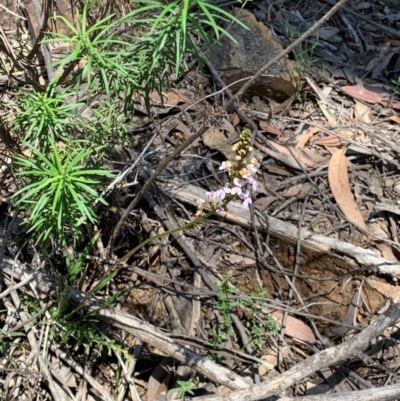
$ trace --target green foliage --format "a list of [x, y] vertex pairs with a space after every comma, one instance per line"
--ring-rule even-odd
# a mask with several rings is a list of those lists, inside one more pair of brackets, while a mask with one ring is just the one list
[[[65, 304], [61, 309], [58, 305], [52, 306], [49, 310], [51, 319], [47, 321], [40, 317], [42, 324], [48, 324], [50, 329], [49, 334], [52, 339], [60, 343], [68, 343], [75, 351], [83, 348], [86, 355], [92, 355], [94, 351], [100, 356], [105, 350], [108, 356], [112, 354], [121, 355], [126, 359], [133, 360], [133, 357], [128, 349], [113, 339], [106, 338], [102, 333], [97, 330], [92, 317], [86, 314], [67, 314], [69, 306]], [[24, 306], [29, 314], [33, 315], [39, 312], [41, 308], [37, 299], [27, 296], [23, 300]], [[12, 333], [13, 337], [25, 335], [24, 333], [16, 332]], [[31, 324], [38, 324], [38, 320], [34, 320]]]
[[100, 356], [105, 349], [109, 357], [112, 353], [122, 355], [131, 361], [133, 358], [128, 349], [122, 346], [113, 339], [107, 339], [100, 333], [98, 333], [86, 318], [69, 321], [63, 320], [60, 316], [56, 320], [59, 329], [52, 331], [52, 337], [63, 343], [69, 342], [74, 344], [72, 348], [76, 351], [82, 347], [86, 355], [91, 355], [94, 349]]
[[221, 284], [216, 286], [218, 290], [219, 294], [216, 303], [217, 308], [221, 313], [223, 317], [223, 321], [219, 325], [219, 331], [225, 334], [230, 337], [235, 337], [236, 335], [233, 329], [231, 314], [233, 308], [241, 304], [237, 301], [232, 301], [229, 296], [237, 294], [237, 290], [230, 282], [232, 277], [228, 275], [228, 276], [222, 278]]
[[259, 290], [255, 293], [251, 294], [249, 300], [243, 300], [242, 304], [246, 309], [247, 317], [246, 326], [250, 332], [251, 336], [251, 346], [255, 352], [261, 351], [268, 337], [276, 335], [278, 331], [278, 326], [272, 315], [268, 314], [264, 314], [260, 312], [263, 305], [263, 300], [268, 292]]
[[[245, 26], [228, 12], [205, 0], [174, 0], [168, 3], [151, 0], [132, 1], [133, 10], [120, 17], [108, 12], [103, 18], [92, 23], [90, 11], [95, 2], [88, 0], [78, 14], [75, 26], [62, 16], [54, 16], [69, 28], [71, 35], [49, 32], [45, 43], [57, 43], [61, 41], [69, 45], [71, 51], [53, 65], [57, 73], [45, 88], [36, 83], [30, 90], [24, 89], [20, 94], [18, 103], [13, 105], [17, 115], [10, 125], [32, 152], [31, 158], [15, 156], [17, 176], [21, 178], [22, 187], [15, 196], [17, 206], [28, 212], [26, 221], [38, 244], [46, 246], [50, 240], [66, 245], [65, 237], [67, 232], [72, 232], [75, 241], [83, 237], [79, 225], [83, 223], [95, 223], [96, 217], [92, 205], [99, 197], [98, 191], [104, 178], [111, 178], [111, 174], [104, 169], [88, 169], [89, 159], [95, 159], [99, 165], [105, 148], [93, 148], [92, 143], [106, 143], [113, 146], [126, 137], [126, 114], [132, 107], [132, 98], [136, 95], [144, 95], [147, 106], [149, 93], [155, 89], [161, 93], [168, 85], [171, 74], [177, 75], [184, 64], [187, 52], [192, 53], [201, 59], [193, 40], [201, 38], [209, 49], [214, 37], [217, 41], [222, 34], [230, 36], [228, 32], [222, 27], [224, 23], [235, 22]], [[88, 107], [94, 114], [84, 119], [80, 113]], [[96, 110], [94, 102], [102, 95], [102, 103]], [[76, 277], [77, 269], [77, 264], [73, 269], [72, 278]], [[60, 141], [66, 146], [62, 149], [56, 146]], [[82, 94], [83, 84], [86, 85], [84, 98]]]
[[22, 140], [33, 145], [34, 144], [44, 151], [48, 151], [51, 141], [55, 142], [57, 137], [67, 142], [71, 142], [68, 134], [73, 129], [77, 127], [77, 123], [71, 119], [71, 114], [73, 110], [83, 105], [83, 103], [79, 103], [67, 104], [66, 97], [73, 95], [65, 90], [56, 91], [54, 84], [49, 84], [45, 90], [34, 89], [30, 91], [26, 90], [22, 91], [18, 105], [20, 110], [11, 124], [14, 129], [22, 133]]
[[314, 39], [310, 47], [305, 49], [303, 45], [300, 45], [293, 51], [296, 63], [295, 64], [295, 70], [301, 75], [310, 74], [314, 65], [319, 61], [314, 56], [315, 49], [318, 45], [317, 39]]
[[[55, 63], [54, 66], [61, 70], [65, 68], [69, 71], [76, 69], [72, 74], [72, 79], [79, 88], [86, 79], [92, 94], [94, 89], [104, 91], [109, 99], [121, 90], [128, 91], [133, 88], [138, 90], [139, 84], [137, 77], [137, 68], [135, 56], [130, 57], [131, 43], [119, 37], [119, 31], [116, 27], [125, 21], [113, 19], [113, 14], [109, 15], [90, 26], [88, 22], [88, 3], [85, 3], [81, 14], [77, 14], [77, 23], [75, 27], [63, 16], [54, 17], [60, 20], [71, 30], [72, 34], [68, 35], [54, 32], [50, 34], [51, 38], [44, 42], [53, 42], [62, 41], [68, 43], [73, 50], [70, 54]], [[63, 78], [69, 74], [64, 73]]]
[[223, 320], [218, 322], [215, 328], [209, 331], [210, 338], [210, 342], [213, 346], [215, 351], [211, 357], [216, 362], [220, 362], [225, 358], [218, 352], [226, 341], [228, 336], [232, 338], [236, 337], [231, 316], [232, 310], [239, 303], [230, 299], [229, 295], [235, 295], [237, 291], [235, 287], [230, 283], [231, 275], [222, 278], [221, 283], [216, 286], [218, 290], [218, 296], [214, 303], [215, 307], [220, 311]]
[[185, 381], [177, 381], [178, 387], [174, 389], [173, 389], [169, 392], [176, 393], [177, 393], [179, 399], [180, 398], [184, 398], [186, 394], [193, 395], [194, 395], [193, 389], [194, 391], [197, 387], [195, 383], [193, 383], [194, 378], [191, 378]]
[[90, 241], [85, 247], [82, 253], [75, 255], [74, 249], [72, 252], [74, 253], [67, 255], [66, 259], [66, 263], [69, 274], [68, 280], [70, 284], [74, 284], [75, 280], [76, 280], [79, 273], [81, 272], [83, 264], [86, 262], [86, 258], [90, 253], [99, 237], [100, 233], [98, 231]]
[[394, 94], [395, 96], [399, 96], [400, 94], [400, 74], [396, 79], [392, 79], [391, 82], [393, 83], [394, 87]]
[[[200, 59], [193, 41], [192, 36], [200, 36], [209, 48], [211, 44], [211, 35], [207, 32], [210, 28], [216, 40], [223, 34], [233, 39], [227, 31], [221, 27], [224, 22], [235, 22], [245, 27], [240, 21], [229, 13], [207, 1], [199, 0], [177, 0], [167, 3], [150, 0], [132, 1], [136, 9], [117, 19], [112, 13], [91, 26], [88, 26], [88, 2], [83, 8], [82, 13], [78, 15], [76, 27], [62, 16], [55, 17], [67, 25], [72, 32], [71, 36], [53, 32], [47, 42], [63, 41], [71, 45], [74, 50], [65, 58], [54, 64], [59, 69], [68, 68], [71, 72], [74, 67], [73, 80], [79, 86], [86, 80], [93, 93], [100, 90], [106, 93], [108, 99], [114, 98], [123, 90], [125, 99], [125, 110], [129, 109], [133, 94], [143, 92], [147, 95], [155, 88], [159, 93], [168, 85], [169, 71], [175, 67], [175, 74], [178, 74], [186, 52], [192, 52]], [[134, 27], [134, 34], [129, 32], [121, 33], [118, 27], [125, 26]]]
[[71, 316], [64, 313], [60, 314], [58, 307], [53, 307], [50, 312], [56, 324], [57, 325], [51, 324], [51, 337], [56, 340], [62, 343], [70, 343], [75, 351], [83, 347], [85, 354], [89, 355], [96, 351], [100, 356], [105, 349], [108, 355], [115, 354], [122, 355], [127, 359], [132, 360], [133, 358], [128, 349], [120, 344], [115, 340], [107, 338], [96, 330], [94, 325], [91, 321], [90, 315], [75, 315]]
[[79, 227], [82, 223], [95, 222], [96, 216], [91, 205], [96, 200], [106, 204], [96, 189], [101, 183], [100, 177], [112, 178], [112, 173], [102, 168], [98, 169], [87, 168], [89, 164], [88, 158], [92, 150], [79, 150], [60, 148], [53, 142], [51, 142], [52, 152], [47, 156], [29, 145], [33, 157], [14, 156], [15, 163], [20, 167], [16, 174], [22, 178], [24, 185], [13, 197], [17, 200], [16, 205], [30, 214], [27, 220], [31, 227], [28, 232], [33, 232], [37, 239], [37, 243], [45, 244], [50, 238], [64, 245], [66, 232], [71, 231], [76, 242], [82, 238], [82, 231]]
[[214, 360], [220, 361], [223, 357], [217, 353], [225, 341], [227, 336], [234, 338], [236, 335], [233, 326], [231, 315], [237, 308], [241, 308], [246, 315], [245, 324], [250, 333], [251, 342], [250, 344], [256, 353], [262, 349], [268, 337], [276, 335], [279, 326], [271, 315], [262, 313], [263, 300], [267, 293], [260, 290], [252, 294], [246, 299], [231, 300], [232, 296], [237, 295], [237, 290], [230, 282], [231, 276], [222, 277], [221, 284], [217, 286], [219, 292], [218, 299], [214, 302], [223, 317], [223, 321], [218, 323], [216, 330], [210, 330], [211, 342], [215, 348], [217, 354], [213, 356]]
[[[14, 338], [18, 338], [26, 336], [24, 332], [19, 331], [15, 331], [8, 333], [7, 334], [8, 329], [8, 325], [4, 325], [0, 330], [0, 354], [5, 356], [7, 351], [13, 348], [19, 347], [21, 345], [10, 341]], [[2, 312], [6, 312], [5, 310], [1, 310], [0, 313]]]

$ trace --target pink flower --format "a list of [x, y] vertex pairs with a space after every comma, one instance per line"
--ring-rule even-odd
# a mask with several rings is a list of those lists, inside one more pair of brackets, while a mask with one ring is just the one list
[[226, 194], [230, 194], [232, 190], [232, 188], [230, 188], [229, 184], [225, 184], [224, 188], [223, 186], [223, 190]]
[[247, 190], [244, 194], [242, 191], [241, 195], [239, 195], [240, 197], [243, 201], [243, 206], [247, 208], [248, 208], [249, 204], [253, 203], [252, 202], [252, 199], [251, 199], [249, 191]]
[[206, 192], [206, 194], [208, 198], [209, 201], [213, 201], [215, 198], [215, 194], [212, 190], [212, 192]]
[[215, 198], [219, 200], [223, 200], [225, 197], [226, 193], [224, 189], [222, 188], [215, 191]]
[[232, 187], [231, 193], [232, 195], [236, 195], [240, 196], [242, 194], [242, 190], [241, 187], [237, 186], [236, 185], [233, 189]]
[[258, 184], [256, 180], [251, 176], [247, 178], [247, 183], [252, 186], [252, 188], [254, 191], [257, 190]]
[[252, 165], [251, 163], [247, 165], [246, 168], [253, 173], [257, 172], [257, 168], [253, 163]]
[[235, 186], [231, 189], [231, 194], [233, 195], [237, 194], [236, 195], [240, 196], [242, 193], [242, 187], [245, 183], [245, 182], [236, 177], [233, 182]]
[[248, 165], [241, 170], [240, 170], [239, 174], [244, 178], [248, 178], [252, 176], [257, 170], [257, 168], [252, 164], [248, 164]]

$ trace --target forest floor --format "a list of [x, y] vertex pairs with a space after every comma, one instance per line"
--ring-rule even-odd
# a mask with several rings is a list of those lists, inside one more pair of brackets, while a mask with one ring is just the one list
[[[399, 339], [396, 310], [381, 311], [387, 301], [398, 304], [400, 269], [400, 9], [394, 0], [374, 2], [352, 0], [291, 52], [284, 61], [295, 78], [294, 91], [281, 95], [279, 80], [272, 94], [248, 92], [229, 108], [230, 96], [220, 82], [228, 77], [210, 57], [203, 69], [191, 58], [188, 67], [162, 95], [152, 94], [150, 111], [139, 96], [129, 117], [126, 140], [108, 151], [104, 165], [125, 176], [98, 209], [98, 225], [84, 229], [88, 239], [100, 232], [69, 295], [79, 306], [56, 323], [46, 315], [47, 308], [61, 303], [60, 297], [52, 301], [46, 296], [63, 286], [57, 273], [66, 274], [61, 252], [45, 257], [37, 251], [21, 224], [10, 198], [17, 189], [9, 165], [17, 139], [0, 133], [3, 147], [2, 192], [2, 275], [9, 278], [12, 271], [37, 283], [30, 290], [6, 279], [0, 288], [0, 356], [0, 386], [3, 400], [54, 399], [55, 392], [61, 400], [156, 400], [189, 397], [200, 400], [278, 399], [315, 399], [310, 396], [321, 393], [321, 399], [360, 397], [400, 399], [397, 371], [400, 365]], [[184, 231], [158, 237], [118, 265], [119, 270], [99, 292], [96, 287], [114, 264], [144, 240], [190, 222], [197, 210], [199, 200], [208, 200], [207, 192], [223, 187], [228, 175], [219, 168], [226, 160], [236, 163], [232, 147], [244, 129], [251, 129], [256, 184], [250, 208], [233, 201], [222, 214], [216, 214]], [[282, 51], [316, 23], [337, 1], [333, 0], [272, 2], [267, 0], [248, 3], [245, 9], [266, 26]], [[3, 111], [15, 97], [4, 58], [0, 80]], [[13, 25], [1, 10], [2, 40], [12, 42]], [[201, 129], [203, 134], [182, 150], [155, 176], [158, 167]], [[21, 306], [10, 294], [21, 293], [25, 315], [16, 314]], [[131, 211], [130, 206], [149, 180], [153, 181]], [[61, 57], [62, 43], [52, 51], [53, 58]], [[62, 334], [51, 335], [51, 325], [59, 325]], [[123, 225], [114, 239], [118, 222]]]

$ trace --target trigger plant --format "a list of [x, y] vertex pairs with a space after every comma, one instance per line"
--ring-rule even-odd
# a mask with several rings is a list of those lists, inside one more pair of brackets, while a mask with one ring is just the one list
[[[240, 200], [246, 209], [252, 203], [251, 190], [257, 190], [258, 184], [254, 176], [257, 170], [256, 166], [257, 160], [250, 157], [252, 151], [251, 142], [252, 134], [250, 130], [246, 129], [240, 134], [239, 141], [231, 147], [235, 154], [235, 163], [228, 161], [223, 162], [219, 169], [228, 173], [229, 182], [222, 187], [218, 189], [207, 193], [209, 208], [213, 211], [219, 213], [223, 213], [226, 209], [227, 204], [233, 200]], [[204, 207], [206, 203], [205, 199], [201, 199], [197, 202], [199, 204], [196, 216], [205, 216], [204, 211]]]

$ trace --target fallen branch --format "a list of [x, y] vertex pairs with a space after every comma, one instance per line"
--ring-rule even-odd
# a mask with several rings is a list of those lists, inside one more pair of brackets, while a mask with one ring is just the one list
[[[91, 313], [96, 316], [101, 320], [116, 327], [121, 328], [161, 351], [202, 374], [215, 383], [221, 384], [231, 389], [242, 389], [250, 386], [243, 378], [230, 370], [220, 366], [211, 361], [182, 346], [155, 327], [133, 316], [110, 307], [106, 307], [93, 298], [89, 298], [81, 307], [84, 310]], [[6, 256], [2, 256], [0, 263], [0, 273], [16, 280], [22, 280], [26, 277], [32, 275], [32, 270], [18, 262]], [[43, 272], [36, 274], [33, 282], [38, 292], [54, 297], [56, 296], [57, 284], [52, 276]], [[67, 286], [65, 291], [68, 291], [69, 300], [76, 304], [80, 304], [85, 298], [85, 294], [75, 288]]]
[[[302, 248], [311, 251], [317, 255], [330, 253], [343, 260], [346, 255], [346, 263], [357, 268], [360, 266], [377, 269], [380, 274], [387, 274], [395, 278], [400, 278], [400, 265], [396, 263], [392, 263], [378, 256], [371, 250], [361, 248], [346, 242], [316, 234], [304, 229], [301, 232], [301, 242]], [[196, 207], [199, 199], [207, 199], [206, 191], [199, 187], [189, 184], [178, 182], [172, 180], [171, 183], [159, 182], [158, 185], [168, 192], [172, 196], [177, 198], [181, 201], [192, 205]], [[268, 228], [269, 232], [273, 237], [284, 240], [285, 242], [295, 244], [298, 237], [298, 228], [294, 225], [268, 215]], [[224, 216], [225, 219], [246, 228], [251, 228], [250, 212], [239, 202], [232, 201], [227, 206], [228, 211]], [[258, 221], [258, 225], [260, 229], [266, 229], [260, 225]]]
[[382, 400], [389, 401], [399, 399], [400, 395], [400, 384], [395, 384], [382, 387], [373, 388], [357, 391], [348, 392], [344, 393], [324, 394], [315, 395], [300, 397], [285, 397], [279, 398], [279, 401], [340, 401], [375, 400]]
[[[345, 342], [339, 345], [320, 352], [303, 361], [279, 376], [275, 379], [221, 396], [213, 396], [197, 397], [195, 401], [255, 401], [278, 395], [283, 391], [305, 378], [326, 367], [331, 366], [351, 358], [367, 348], [372, 340], [379, 336], [385, 329], [395, 324], [400, 317], [400, 310], [393, 302], [390, 307], [385, 311], [386, 315], [380, 315], [365, 329]], [[342, 400], [341, 394], [338, 399]]]

